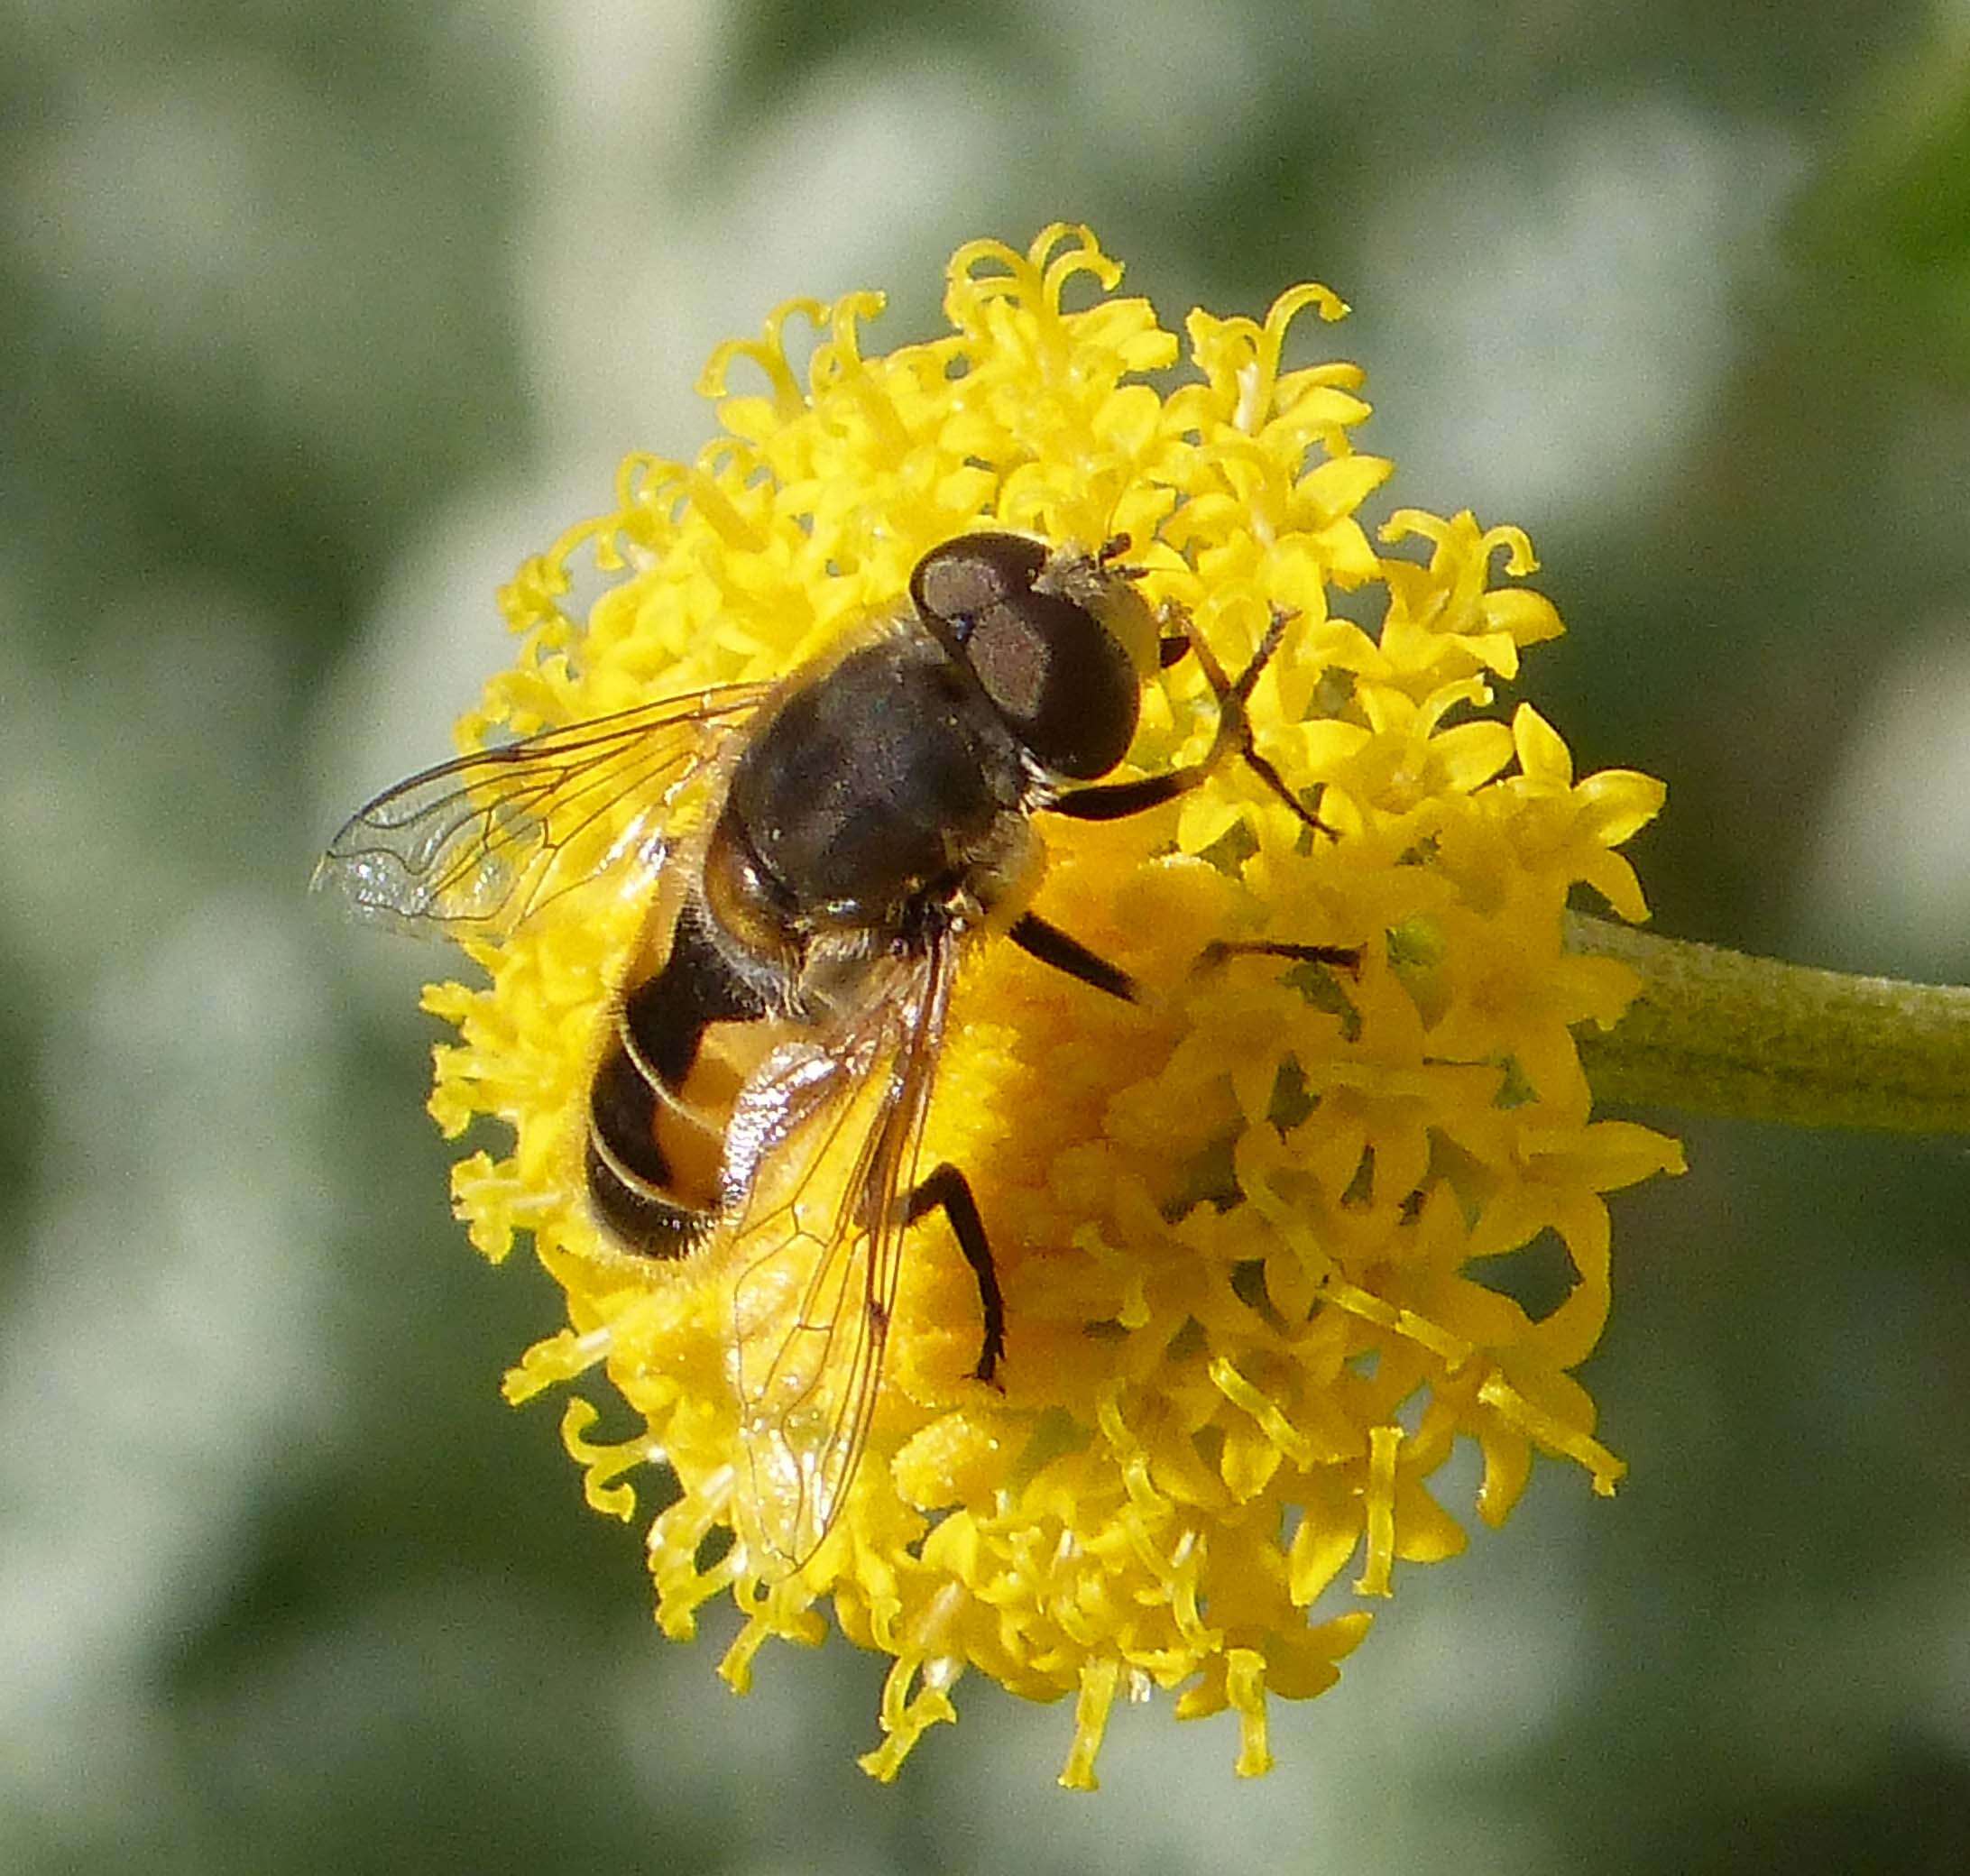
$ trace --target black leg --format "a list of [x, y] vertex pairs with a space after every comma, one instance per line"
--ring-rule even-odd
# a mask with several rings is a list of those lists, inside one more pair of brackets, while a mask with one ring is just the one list
[[982, 1348], [972, 1375], [985, 1382], [992, 1383], [1004, 1351], [1005, 1319], [1003, 1300], [983, 1224], [967, 1179], [958, 1168], [947, 1163], [940, 1166], [915, 1188], [907, 1203], [906, 1220], [914, 1223], [933, 1209], [943, 1209], [975, 1278], [980, 1291], [983, 1322]]
[[1132, 976], [1100, 957], [1070, 934], [1029, 911], [1017, 918], [1007, 933], [1011, 941], [1038, 961], [1089, 986], [1126, 1002], [1140, 1002], [1140, 989]]
[[1358, 974], [1362, 959], [1359, 948], [1302, 943], [1282, 941], [1217, 941], [1209, 943], [1197, 958], [1196, 970], [1208, 970], [1234, 956], [1257, 955], [1292, 959], [1298, 961], [1317, 963]]
[[1190, 791], [1207, 778], [1214, 765], [1202, 764], [1124, 782], [1091, 785], [1064, 793], [1045, 805], [1046, 811], [1067, 817], [1092, 821], [1108, 821], [1129, 817]]
[[1248, 664], [1235, 681], [1229, 677], [1204, 640], [1182, 634], [1165, 635], [1159, 648], [1165, 667], [1188, 650], [1195, 653], [1216, 697], [1220, 720], [1211, 749], [1203, 760], [1158, 776], [1115, 783], [1095, 783], [1066, 791], [1045, 805], [1047, 811], [1072, 818], [1099, 821], [1124, 818], [1162, 804], [1202, 785], [1230, 756], [1240, 756], [1266, 786], [1309, 829], [1333, 837], [1335, 832], [1297, 799], [1272, 763], [1257, 752], [1245, 707], [1264, 669], [1278, 648], [1292, 614], [1275, 609], [1270, 625]]

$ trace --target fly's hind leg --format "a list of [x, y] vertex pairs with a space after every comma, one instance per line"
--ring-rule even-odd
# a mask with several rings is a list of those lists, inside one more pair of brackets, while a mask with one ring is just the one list
[[996, 1372], [1004, 1353], [1005, 1317], [1003, 1299], [983, 1223], [967, 1179], [957, 1167], [946, 1162], [916, 1186], [907, 1200], [906, 1220], [913, 1224], [933, 1210], [942, 1209], [978, 1283], [984, 1328], [980, 1356], [972, 1373], [975, 1378], [996, 1384]]

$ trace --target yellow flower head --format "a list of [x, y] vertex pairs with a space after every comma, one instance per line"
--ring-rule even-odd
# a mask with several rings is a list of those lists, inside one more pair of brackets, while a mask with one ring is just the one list
[[[522, 649], [460, 730], [465, 749], [711, 686], [778, 677], [901, 600], [926, 549], [987, 526], [1096, 550], [1120, 536], [1139, 592], [1237, 671], [1282, 612], [1290, 622], [1249, 705], [1256, 749], [1332, 833], [1315, 833], [1246, 760], [1164, 806], [1106, 823], [1042, 817], [1046, 868], [1034, 906], [1149, 991], [1127, 1005], [989, 935], [965, 948], [918, 1158], [966, 1172], [990, 1236], [1008, 1320], [996, 1385], [978, 1378], [980, 1289], [941, 1213], [909, 1226], [868, 1439], [811, 1556], [790, 1573], [748, 1522], [744, 1419], [732, 1346], [791, 1333], [792, 1289], [735, 1308], [740, 1265], [715, 1245], [680, 1264], [627, 1256], [590, 1213], [579, 1167], [591, 1079], [648, 907], [635, 894], [567, 893], [471, 950], [490, 987], [435, 986], [426, 1000], [461, 1036], [437, 1051], [433, 1114], [454, 1137], [483, 1114], [511, 1127], [511, 1148], [456, 1166], [455, 1202], [482, 1252], [502, 1258], [520, 1228], [566, 1292], [569, 1320], [508, 1376], [511, 1399], [602, 1373], [640, 1423], [600, 1443], [595, 1404], [571, 1400], [563, 1430], [597, 1510], [632, 1517], [637, 1482], [668, 1497], [648, 1536], [660, 1624], [683, 1638], [708, 1598], [730, 1593], [742, 1621], [722, 1671], [741, 1688], [765, 1639], [822, 1640], [828, 1605], [845, 1634], [893, 1658], [869, 1770], [889, 1778], [970, 1669], [1033, 1699], [1076, 1699], [1063, 1783], [1087, 1788], [1112, 1699], [1172, 1688], [1180, 1718], [1236, 1709], [1240, 1772], [1266, 1769], [1266, 1697], [1319, 1694], [1370, 1623], [1344, 1596], [1386, 1597], [1396, 1563], [1441, 1560], [1465, 1542], [1429, 1484], [1460, 1434], [1482, 1450], [1481, 1519], [1504, 1520], [1538, 1449], [1574, 1459], [1606, 1494], [1622, 1473], [1571, 1371], [1596, 1344], [1609, 1302], [1606, 1191], [1681, 1163], [1673, 1141], [1591, 1117], [1572, 1030], [1617, 1019], [1635, 986], [1625, 967], [1562, 951], [1561, 913], [1577, 881], [1638, 920], [1643, 895], [1616, 847], [1659, 810], [1662, 785], [1628, 771], [1575, 777], [1560, 736], [1528, 705], [1490, 715], [1524, 648], [1561, 630], [1551, 604], [1511, 580], [1535, 567], [1521, 531], [1401, 510], [1370, 540], [1355, 514], [1392, 465], [1352, 449], [1362, 373], [1343, 362], [1288, 370], [1282, 355], [1295, 319], [1346, 311], [1324, 288], [1294, 288], [1260, 322], [1191, 313], [1185, 382], [1164, 388], [1183, 348], [1083, 228], [1052, 227], [1026, 253], [976, 242], [950, 262], [946, 336], [883, 354], [863, 349], [874, 294], [782, 307], [757, 339], [721, 346], [702, 379], [722, 431], [693, 464], [631, 458], [611, 511], [527, 564], [502, 600]], [[1202, 759], [1219, 713], [1196, 658], [1151, 677], [1124, 777]], [[1482, 1280], [1485, 1261], [1551, 1231], [1572, 1262], [1570, 1293], [1539, 1320]], [[1359, 950], [1355, 970], [1211, 946], [1227, 940]], [[817, 333], [803, 372], [790, 354], [797, 321]], [[578, 556], [595, 598], [570, 611]]]

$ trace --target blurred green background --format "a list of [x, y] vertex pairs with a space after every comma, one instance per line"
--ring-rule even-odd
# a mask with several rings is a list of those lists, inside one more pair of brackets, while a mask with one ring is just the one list
[[621, 452], [690, 453], [706, 428], [690, 389], [705, 351], [789, 294], [888, 288], [882, 343], [926, 335], [954, 244], [1085, 217], [1161, 308], [1259, 312], [1285, 283], [1319, 277], [1359, 308], [1327, 342], [1369, 367], [1370, 447], [1402, 465], [1382, 498], [1526, 525], [1572, 635], [1531, 659], [1526, 687], [1589, 766], [1636, 765], [1670, 779], [1669, 815], [1634, 848], [1664, 930], [1854, 969], [1970, 979], [1970, 8], [1937, 5], [1279, 4], [718, 0], [5, 2], [0, 128], [0, 1871], [1175, 1871], [1220, 1867], [1527, 1872], [1970, 1868], [1970, 1163], [1962, 1148], [1689, 1123], [1689, 1176], [1616, 1200], [1617, 1312], [1588, 1377], [1633, 1476], [1612, 1504], [1549, 1466], [1508, 1528], [1401, 1586], [1334, 1695], [1275, 1714], [1275, 1774], [1238, 1786], [1229, 1718], [1178, 1729], [1163, 1708], [1118, 1714], [1092, 1800], [1052, 1789], [1070, 1721], [973, 1683], [891, 1790], [863, 1779], [881, 1663], [842, 1648], [769, 1653], [745, 1703], [712, 1677], [729, 1618], [686, 1650], [653, 1632], [636, 1533], [586, 1512], [549, 1407], [504, 1409], [497, 1377], [557, 1310], [526, 1260], [490, 1272], [446, 1217], [444, 1147], [419, 1111], [433, 1029], [413, 1003], [428, 956], [336, 924], [302, 894], [314, 851], [356, 800], [446, 749], [449, 720], [505, 654], [492, 593], [521, 556], [603, 502]]

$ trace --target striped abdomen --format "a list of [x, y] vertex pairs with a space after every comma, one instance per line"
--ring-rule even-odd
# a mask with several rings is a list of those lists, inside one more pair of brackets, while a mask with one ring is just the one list
[[718, 1025], [755, 1025], [769, 1013], [758, 996], [734, 974], [702, 928], [703, 911], [688, 904], [677, 917], [668, 955], [659, 970], [629, 991], [615, 1014], [614, 1029], [591, 1086], [585, 1163], [588, 1191], [602, 1219], [633, 1249], [652, 1256], [678, 1257], [693, 1250], [717, 1217], [725, 1126], [753, 1050], [706, 1045]]

